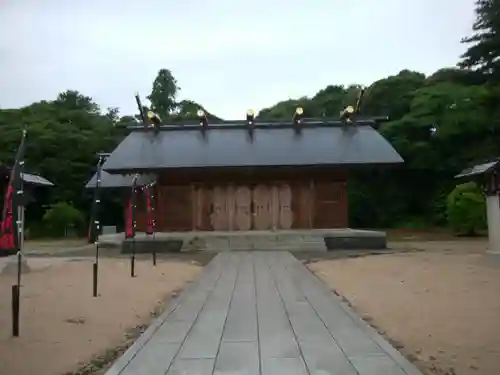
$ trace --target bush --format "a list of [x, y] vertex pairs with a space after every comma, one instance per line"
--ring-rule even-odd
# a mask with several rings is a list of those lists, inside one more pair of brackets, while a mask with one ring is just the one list
[[70, 203], [64, 202], [58, 202], [50, 206], [43, 217], [44, 228], [47, 236], [58, 237], [68, 236], [68, 232], [72, 231], [76, 233], [81, 233], [85, 227], [85, 219], [83, 214]]
[[452, 230], [458, 235], [463, 235], [470, 236], [477, 235], [478, 231], [486, 227], [486, 217], [485, 198], [481, 190], [476, 183], [472, 182], [457, 185], [447, 198], [447, 215], [448, 223]]

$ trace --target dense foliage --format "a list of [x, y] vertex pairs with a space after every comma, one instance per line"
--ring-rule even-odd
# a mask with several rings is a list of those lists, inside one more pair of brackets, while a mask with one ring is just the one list
[[473, 182], [469, 182], [458, 185], [450, 194], [447, 199], [447, 215], [451, 228], [456, 234], [470, 236], [478, 234], [480, 230], [486, 228], [486, 218], [485, 197], [479, 186]]
[[[349, 185], [351, 226], [360, 227], [423, 226], [445, 225], [447, 217], [447, 196], [455, 187], [454, 175], [468, 165], [500, 156], [500, 17], [500, 0], [477, 0], [476, 5], [477, 19], [473, 26], [473, 35], [462, 40], [468, 49], [461, 58], [457, 68], [444, 68], [429, 76], [413, 71], [403, 70], [395, 75], [378, 80], [367, 88], [362, 112], [372, 115], [389, 115], [392, 121], [381, 126], [379, 130], [403, 156], [406, 162], [402, 168], [382, 170], [352, 171]], [[28, 170], [39, 173], [56, 184], [38, 205], [71, 201], [77, 209], [86, 214], [89, 209], [89, 195], [85, 193], [84, 185], [94, 171], [97, 152], [112, 150], [127, 133], [121, 126], [138, 120], [138, 114], [120, 114], [117, 108], [102, 109], [89, 97], [76, 91], [66, 91], [51, 101], [42, 101], [23, 108], [0, 110], [0, 161], [11, 164], [20, 136], [20, 130], [25, 124], [28, 128], [26, 166]], [[337, 116], [341, 108], [354, 101], [359, 87], [355, 85], [347, 87], [330, 84], [313, 96], [283, 101], [260, 111], [259, 119], [288, 119], [298, 105], [304, 107], [306, 116]], [[177, 102], [176, 95], [180, 89], [172, 73], [167, 69], [161, 69], [152, 85], [152, 90], [148, 97], [152, 108], [169, 121], [195, 118], [199, 104], [188, 100]], [[33, 221], [41, 219], [44, 210], [28, 210], [28, 218]], [[110, 217], [121, 215], [119, 206], [115, 205]], [[29, 212], [37, 212], [38, 217], [29, 217]], [[218, 118], [210, 113], [209, 118]]]
[[43, 217], [43, 228], [46, 231], [45, 235], [52, 237], [67, 236], [69, 232], [74, 232], [74, 234], [81, 234], [85, 233], [85, 219], [82, 213], [71, 204], [66, 202], [58, 202], [53, 204], [48, 208]]

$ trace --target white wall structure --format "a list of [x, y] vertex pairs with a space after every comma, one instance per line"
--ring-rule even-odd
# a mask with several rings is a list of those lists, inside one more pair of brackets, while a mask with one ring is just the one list
[[487, 214], [488, 234], [489, 242], [488, 251], [489, 253], [500, 254], [500, 202], [499, 195], [496, 194], [487, 196], [486, 203]]

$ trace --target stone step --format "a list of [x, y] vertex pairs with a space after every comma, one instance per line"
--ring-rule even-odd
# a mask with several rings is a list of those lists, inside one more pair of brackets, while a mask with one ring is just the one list
[[303, 242], [285, 243], [277, 243], [269, 242], [267, 243], [256, 243], [234, 244], [223, 244], [207, 243], [200, 247], [206, 248], [219, 247], [245, 248], [250, 247], [254, 248], [259, 247], [316, 247], [320, 246], [323, 247], [325, 246], [324, 242], [311, 243], [311, 242], [307, 243]]
[[[146, 248], [153, 246], [159, 246], [158, 251], [166, 251], [170, 243], [176, 243], [177, 252], [181, 245], [182, 251], [197, 250], [217, 251], [244, 250], [287, 250], [291, 251], [310, 250], [321, 251], [341, 249], [351, 249], [386, 248], [386, 242], [385, 233], [365, 230], [354, 230], [347, 228], [335, 230], [325, 230], [268, 232], [262, 231], [230, 233], [216, 232], [157, 233], [154, 242], [151, 246], [147, 243], [152, 240], [152, 236], [147, 236], [142, 233], [138, 233], [135, 242], [145, 242]], [[103, 247], [110, 247], [121, 246], [123, 251], [123, 234], [103, 235], [100, 241]]]
[[325, 247], [309, 248], [311, 247], [301, 247], [291, 248], [289, 247], [277, 248], [272, 248], [213, 248], [203, 249], [203, 251], [211, 252], [215, 252], [238, 251], [290, 251], [294, 252], [305, 251], [309, 251], [320, 252], [327, 251]]
[[260, 243], [248, 243], [235, 245], [207, 243], [203, 248], [205, 250], [211, 250], [215, 251], [230, 250], [307, 250], [326, 250], [325, 246], [324, 241], [312, 242], [303, 242], [298, 241], [291, 243], [278, 243], [274, 242]]
[[188, 249], [192, 246], [196, 246], [199, 250], [218, 251], [241, 250], [293, 250], [291, 251], [309, 249], [319, 251], [326, 250], [324, 242], [323, 236], [313, 235], [300, 235], [288, 234], [286, 235], [274, 234], [261, 235], [263, 236], [255, 235], [247, 236], [243, 235], [239, 236], [208, 236], [201, 238], [197, 238], [184, 244], [184, 249]]

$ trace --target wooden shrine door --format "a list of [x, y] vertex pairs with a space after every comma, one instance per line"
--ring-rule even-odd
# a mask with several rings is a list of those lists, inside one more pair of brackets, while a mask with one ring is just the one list
[[210, 219], [211, 223], [212, 229], [216, 231], [223, 231], [229, 229], [229, 211], [227, 195], [227, 188], [219, 186], [213, 189], [213, 199], [211, 217]]
[[276, 215], [279, 217], [278, 226], [276, 226], [280, 229], [291, 229], [293, 221], [292, 202], [292, 192], [290, 186], [287, 184], [279, 186], [278, 191], [278, 196], [279, 204], [275, 206], [277, 206], [279, 210], [279, 215]]
[[252, 220], [251, 205], [251, 189], [247, 186], [238, 186], [235, 188], [234, 199], [234, 205], [232, 208], [234, 209], [232, 217], [233, 221], [232, 230], [238, 230], [245, 231], [251, 229]]
[[314, 222], [312, 227], [316, 228], [343, 228], [347, 227], [347, 203], [345, 182], [319, 182], [315, 184]]
[[[192, 211], [193, 203], [192, 188], [189, 186], [162, 186], [158, 188], [158, 192], [157, 203], [159, 201], [157, 215], [157, 226], [160, 230], [173, 231], [191, 231], [193, 226]], [[144, 213], [139, 218], [143, 223], [145, 230], [146, 219], [144, 203], [141, 203], [142, 207], [140, 211]], [[140, 201], [144, 202], [143, 197]]]
[[199, 188], [195, 190], [195, 210], [194, 217], [196, 229], [220, 231], [238, 231], [282, 229], [291, 229], [294, 221], [294, 214], [292, 210], [292, 190], [289, 184], [260, 184], [253, 187], [246, 185], [231, 185]]
[[273, 208], [272, 201], [271, 190], [269, 186], [263, 185], [257, 185], [253, 191], [253, 210], [254, 214], [253, 221], [253, 229], [258, 230], [268, 230], [272, 228], [272, 220], [273, 216], [272, 209]]

